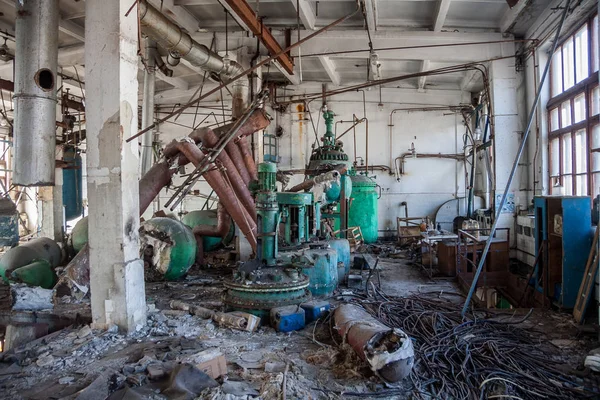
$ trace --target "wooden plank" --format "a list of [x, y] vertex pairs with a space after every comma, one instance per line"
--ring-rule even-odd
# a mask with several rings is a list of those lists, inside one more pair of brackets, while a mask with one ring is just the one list
[[598, 267], [598, 254], [597, 250], [599, 235], [599, 227], [597, 227], [595, 233], [582, 281], [580, 287], [576, 303], [573, 312], [574, 317], [577, 323], [581, 324], [591, 297], [592, 292]]

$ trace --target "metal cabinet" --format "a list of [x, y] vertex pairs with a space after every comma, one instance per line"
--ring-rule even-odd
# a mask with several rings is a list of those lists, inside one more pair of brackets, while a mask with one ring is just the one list
[[591, 198], [570, 196], [566, 197], [552, 196], [534, 198], [536, 256], [538, 260], [533, 276], [535, 280], [534, 284], [537, 292], [535, 297], [537, 303], [546, 306], [550, 303], [563, 308], [570, 308], [574, 307], [590, 250], [594, 232], [591, 223]]

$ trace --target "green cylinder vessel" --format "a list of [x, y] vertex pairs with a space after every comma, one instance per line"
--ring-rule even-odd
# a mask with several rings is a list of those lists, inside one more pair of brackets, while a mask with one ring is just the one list
[[7, 284], [13, 271], [30, 264], [35, 261], [45, 260], [54, 268], [58, 266], [62, 260], [62, 252], [57, 243], [53, 240], [48, 238], [42, 237], [24, 243], [7, 251], [0, 260], [0, 275]]
[[302, 272], [309, 277], [309, 289], [314, 296], [331, 296], [338, 285], [338, 256], [337, 251], [331, 248], [317, 248], [306, 250], [303, 255], [309, 263], [302, 268]]
[[376, 243], [378, 236], [378, 194], [376, 189], [377, 185], [373, 180], [363, 175], [356, 175], [351, 176], [352, 182], [352, 202], [349, 210], [348, 227], [360, 227], [365, 243]]
[[147, 275], [154, 279], [176, 280], [184, 276], [193, 264], [196, 256], [197, 246], [195, 238], [190, 228], [189, 228], [181, 222], [170, 218], [159, 217], [151, 219], [142, 223], [140, 229], [140, 248], [141, 256], [148, 267], [147, 271]]
[[76, 254], [88, 243], [88, 217], [86, 216], [79, 220], [75, 225], [71, 233], [71, 244]]
[[11, 281], [24, 283], [33, 286], [38, 286], [47, 289], [52, 289], [56, 282], [56, 276], [50, 263], [45, 260], [39, 260], [25, 266], [13, 270], [11, 274]]
[[[217, 226], [217, 210], [196, 210], [188, 213], [181, 219], [182, 223], [192, 229], [201, 225]], [[203, 246], [203, 250], [206, 252], [213, 251], [230, 244], [234, 237], [235, 233], [235, 226], [231, 222], [229, 231], [225, 238], [210, 236], [205, 236], [202, 238]]]
[[336, 251], [338, 255], [338, 262], [342, 262], [344, 266], [343, 271], [343, 275], [338, 277], [339, 282], [342, 282], [344, 277], [349, 273], [351, 261], [350, 246], [348, 239], [333, 239], [328, 242], [330, 247]]

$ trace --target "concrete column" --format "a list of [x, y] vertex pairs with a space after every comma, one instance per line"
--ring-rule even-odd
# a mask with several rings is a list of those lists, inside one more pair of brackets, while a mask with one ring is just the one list
[[143, 261], [139, 259], [139, 197], [138, 190], [139, 152], [137, 140], [126, 144], [125, 139], [137, 132], [138, 87], [137, 74], [137, 49], [138, 35], [137, 12], [135, 8], [125, 16], [132, 3], [128, 0], [86, 0], [85, 45], [87, 141], [87, 175], [89, 214], [90, 273], [92, 318], [94, 327], [105, 328], [115, 323], [122, 331], [131, 332], [146, 322], [146, 312]]
[[[518, 112], [517, 93], [517, 75], [513, 58], [490, 62], [490, 80], [493, 109], [493, 119], [495, 126], [494, 156], [495, 182], [495, 195], [494, 204], [498, 206], [509, 176], [521, 139], [523, 130]], [[520, 205], [526, 205], [527, 199], [526, 187], [522, 193], [520, 189], [522, 166], [517, 171], [510, 187], [507, 203], [501, 216], [498, 227], [503, 228], [507, 227], [511, 229], [511, 243], [515, 240], [514, 227], [514, 216]]]

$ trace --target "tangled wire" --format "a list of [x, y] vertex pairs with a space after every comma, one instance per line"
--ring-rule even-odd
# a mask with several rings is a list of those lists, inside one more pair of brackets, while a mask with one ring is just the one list
[[403, 329], [413, 340], [416, 356], [416, 362], [410, 377], [414, 394], [419, 398], [462, 399], [561, 399], [598, 398], [600, 393], [596, 387], [586, 387], [581, 379], [567, 375], [559, 369], [557, 362], [551, 359], [556, 350], [538, 336], [516, 325], [528, 318], [532, 311], [519, 321], [508, 322], [495, 319], [484, 319], [484, 312], [472, 312], [466, 319], [461, 316], [461, 302], [456, 298], [457, 294], [414, 294], [404, 297], [390, 296], [373, 287], [373, 293], [366, 298], [357, 298], [351, 302], [363, 307], [373, 316], [389, 326]]

